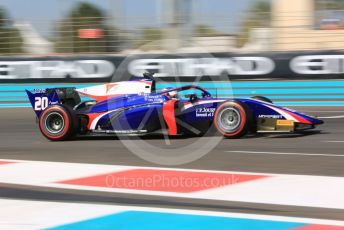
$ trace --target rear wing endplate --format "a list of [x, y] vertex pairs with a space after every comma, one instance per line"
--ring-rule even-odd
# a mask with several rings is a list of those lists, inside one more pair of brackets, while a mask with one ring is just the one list
[[28, 96], [33, 109], [35, 112], [37, 116], [37, 118], [39, 118], [43, 110], [52, 105], [59, 104], [61, 103], [60, 99], [55, 89], [36, 89], [32, 91], [26, 90], [26, 92]]

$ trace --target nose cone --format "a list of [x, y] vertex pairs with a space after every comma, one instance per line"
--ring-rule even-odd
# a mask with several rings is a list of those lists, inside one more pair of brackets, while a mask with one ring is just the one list
[[313, 125], [320, 125], [324, 123], [324, 121], [315, 117], [308, 116], [306, 117], [308, 121], [309, 120]]
[[315, 124], [320, 125], [320, 124], [324, 124], [324, 121], [320, 119], [316, 118], [315, 120], [316, 120]]

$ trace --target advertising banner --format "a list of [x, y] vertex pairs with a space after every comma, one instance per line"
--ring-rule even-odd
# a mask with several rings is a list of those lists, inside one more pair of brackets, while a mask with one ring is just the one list
[[23, 83], [76, 82], [105, 82], [125, 80], [133, 76], [141, 76], [143, 72], [148, 71], [154, 72], [156, 77], [166, 81], [192, 81], [196, 80], [205, 81], [212, 80], [216, 81], [221, 80], [271, 80], [326, 79], [344, 79], [344, 52], [321, 52], [287, 52], [243, 54], [231, 53], [193, 54], [158, 54], [136, 55], [128, 57], [120, 56], [72, 56], [64, 57], [60, 56], [38, 57], [4, 57], [0, 58], [0, 83]]

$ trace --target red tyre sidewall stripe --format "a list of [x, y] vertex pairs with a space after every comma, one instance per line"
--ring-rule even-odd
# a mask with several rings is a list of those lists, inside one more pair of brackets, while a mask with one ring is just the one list
[[[246, 121], [246, 114], [245, 110], [240, 104], [236, 103], [227, 103], [229, 102], [222, 104], [216, 111], [214, 118], [215, 118], [214, 121], [215, 126], [219, 132], [225, 136], [229, 136], [228, 137], [237, 135], [239, 133], [244, 129]], [[217, 117], [219, 112], [222, 108], [223, 107], [230, 105], [228, 104], [232, 104], [229, 106], [232, 106], [238, 108], [241, 116], [241, 120], [240, 125], [238, 130], [233, 133], [227, 133], [220, 128], [217, 123]]]
[[[70, 120], [68, 115], [66, 112], [66, 111], [59, 107], [51, 107], [53, 108], [49, 108], [45, 110], [44, 110], [40, 118], [40, 128], [41, 130], [44, 134], [45, 135], [52, 139], [58, 139], [62, 137], [68, 132], [70, 124]], [[65, 126], [63, 131], [60, 135], [56, 136], [53, 136], [49, 134], [46, 130], [43, 125], [43, 118], [45, 114], [52, 110], [57, 110], [62, 113], [63, 118], [65, 119], [64, 124], [65, 122]]]

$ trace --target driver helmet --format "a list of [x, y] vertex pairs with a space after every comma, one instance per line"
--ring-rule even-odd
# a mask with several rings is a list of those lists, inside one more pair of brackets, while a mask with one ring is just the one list
[[[163, 94], [164, 95], [168, 97], [170, 99], [175, 99], [175, 100], [179, 99], [179, 96], [177, 91], [173, 90], [174, 91], [170, 91]], [[163, 89], [163, 91], [166, 90], [173, 89], [170, 87]]]
[[167, 93], [169, 98], [171, 99], [175, 99], [175, 100], [179, 99], [179, 97], [178, 92], [174, 90], [175, 91], [171, 91]]

